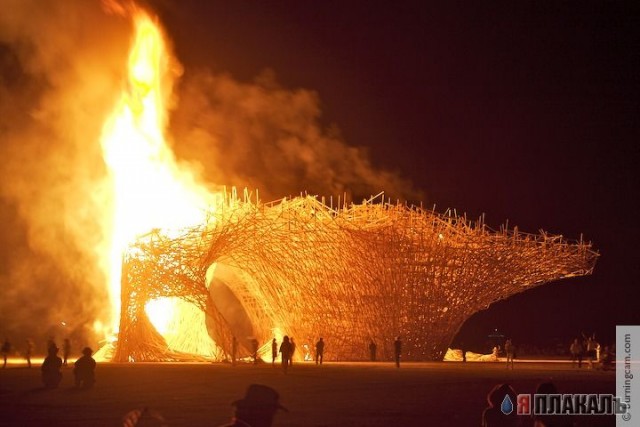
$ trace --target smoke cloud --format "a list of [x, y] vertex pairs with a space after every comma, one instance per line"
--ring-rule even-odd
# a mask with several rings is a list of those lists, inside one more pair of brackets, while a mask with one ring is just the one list
[[369, 197], [382, 191], [394, 198], [414, 200], [420, 196], [410, 183], [398, 174], [378, 169], [373, 166], [364, 148], [347, 145], [336, 126], [325, 128], [321, 125], [321, 108], [318, 94], [311, 90], [302, 89], [292, 90], [280, 87], [272, 71], [266, 70], [252, 82], [244, 83], [236, 80], [228, 74], [215, 74], [205, 69], [184, 75], [179, 88], [179, 104], [172, 117], [172, 131], [177, 142], [174, 149], [179, 156], [192, 162], [210, 182], [259, 189], [262, 198], [268, 200], [302, 193], [324, 196], [341, 196], [345, 193], [353, 200]]
[[129, 22], [105, 14], [100, 3], [77, 0], [64, 1], [0, 0], [0, 134], [0, 213], [3, 226], [1, 245], [3, 249], [0, 276], [0, 333], [10, 337], [18, 349], [25, 338], [30, 337], [41, 343], [52, 334], [59, 341], [68, 335], [80, 342], [89, 339], [87, 332], [95, 320], [106, 321], [109, 307], [104, 307], [107, 293], [98, 255], [104, 227], [101, 211], [106, 209], [105, 169], [98, 140], [103, 121], [115, 101], [120, 90], [130, 35]]
[[[126, 60], [131, 36], [131, 25], [124, 17], [107, 14], [99, 1], [73, 0], [0, 0], [0, 135], [0, 219], [2, 224], [0, 270], [0, 332], [19, 345], [28, 336], [42, 343], [52, 334], [59, 340], [67, 336], [87, 342], [94, 320], [109, 322], [104, 259], [103, 232], [109, 229], [108, 218], [110, 190], [99, 141], [102, 126], [125, 85]], [[239, 82], [228, 74], [215, 74], [208, 70], [190, 71], [186, 63], [186, 72], [177, 87], [177, 99], [171, 117], [170, 142], [181, 162], [190, 167], [210, 185], [232, 185], [258, 189], [264, 201], [303, 192], [334, 197], [346, 193], [357, 199], [383, 191], [395, 198], [417, 199], [420, 195], [399, 175], [373, 167], [365, 149], [345, 144], [337, 127], [323, 128], [318, 93], [303, 89], [292, 90], [282, 87], [271, 72], [264, 73], [251, 82]]]

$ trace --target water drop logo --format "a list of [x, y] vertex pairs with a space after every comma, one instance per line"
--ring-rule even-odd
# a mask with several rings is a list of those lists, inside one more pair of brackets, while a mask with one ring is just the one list
[[505, 395], [501, 405], [501, 410], [503, 414], [508, 415], [513, 412], [513, 404], [509, 396], [510, 395]]

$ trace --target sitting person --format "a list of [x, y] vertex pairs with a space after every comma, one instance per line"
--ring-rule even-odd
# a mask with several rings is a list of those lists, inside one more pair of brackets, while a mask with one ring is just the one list
[[45, 358], [41, 368], [43, 384], [47, 388], [57, 388], [62, 378], [61, 368], [62, 366], [62, 359], [57, 355], [58, 349], [55, 345], [48, 348], [48, 356]]
[[272, 426], [274, 418], [279, 409], [288, 412], [286, 408], [279, 404], [279, 394], [273, 389], [267, 386], [256, 384], [251, 384], [247, 390], [245, 397], [233, 403], [236, 409], [234, 418], [231, 422], [220, 427], [268, 427]]
[[[533, 414], [534, 427], [570, 427], [574, 426], [572, 416], [568, 415], [537, 415]], [[538, 385], [534, 394], [541, 395], [555, 395], [559, 394], [557, 387], [552, 381], [546, 381]]]
[[496, 385], [487, 396], [488, 407], [482, 412], [481, 427], [498, 427], [517, 426], [519, 421], [516, 415], [515, 405], [517, 395], [513, 388], [507, 383]]
[[91, 388], [95, 382], [95, 372], [96, 364], [95, 360], [91, 357], [92, 353], [92, 349], [86, 346], [82, 351], [83, 355], [75, 362], [74, 366], [75, 386], [79, 388]]

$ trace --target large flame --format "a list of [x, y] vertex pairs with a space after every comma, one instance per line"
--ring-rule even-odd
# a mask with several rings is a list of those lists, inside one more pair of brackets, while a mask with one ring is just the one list
[[[120, 287], [122, 255], [127, 246], [139, 236], [155, 228], [174, 229], [203, 223], [206, 209], [210, 208], [212, 195], [204, 185], [197, 183], [193, 175], [186, 169], [178, 164], [164, 137], [167, 123], [167, 108], [173, 84], [178, 75], [178, 64], [168, 51], [163, 34], [158, 24], [142, 10], [135, 10], [133, 14], [135, 36], [128, 60], [128, 82], [114, 110], [103, 126], [101, 141], [104, 158], [110, 172], [113, 188], [112, 211], [104, 213], [111, 216], [111, 229], [107, 231], [109, 252], [108, 271], [112, 312], [112, 330], [117, 332], [120, 315]], [[147, 311], [153, 324], [164, 333], [171, 320], [171, 313], [175, 313], [171, 301], [167, 300], [148, 307]]]

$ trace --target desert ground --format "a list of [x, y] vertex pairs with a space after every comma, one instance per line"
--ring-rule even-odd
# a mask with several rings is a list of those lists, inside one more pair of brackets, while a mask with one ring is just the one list
[[[274, 367], [267, 363], [230, 365], [223, 363], [146, 363], [128, 364], [100, 363], [96, 369], [97, 383], [93, 389], [80, 391], [73, 388], [72, 367], [64, 368], [62, 385], [58, 389], [44, 390], [41, 386], [39, 363], [29, 369], [22, 363], [9, 364], [6, 369], [0, 369], [0, 426], [121, 426], [123, 416], [131, 410], [147, 407], [161, 414], [169, 426], [217, 426], [230, 420], [232, 413], [231, 402], [242, 397], [249, 383], [258, 383], [274, 387], [280, 394], [280, 401], [290, 411], [277, 413], [274, 426], [478, 426], [486, 403], [486, 396], [493, 386], [502, 382], [509, 382], [518, 393], [534, 393], [537, 383], [552, 379], [561, 393], [614, 393], [615, 383], [614, 372], [572, 368], [569, 363], [517, 362], [514, 370], [507, 370], [502, 362], [452, 363], [404, 363], [399, 369], [389, 362], [365, 363], [326, 363], [319, 367], [309, 361], [295, 364], [285, 376], [279, 364]], [[615, 426], [614, 417], [581, 416], [577, 421], [579, 426]], [[151, 418], [142, 418], [138, 426], [162, 425]]]

